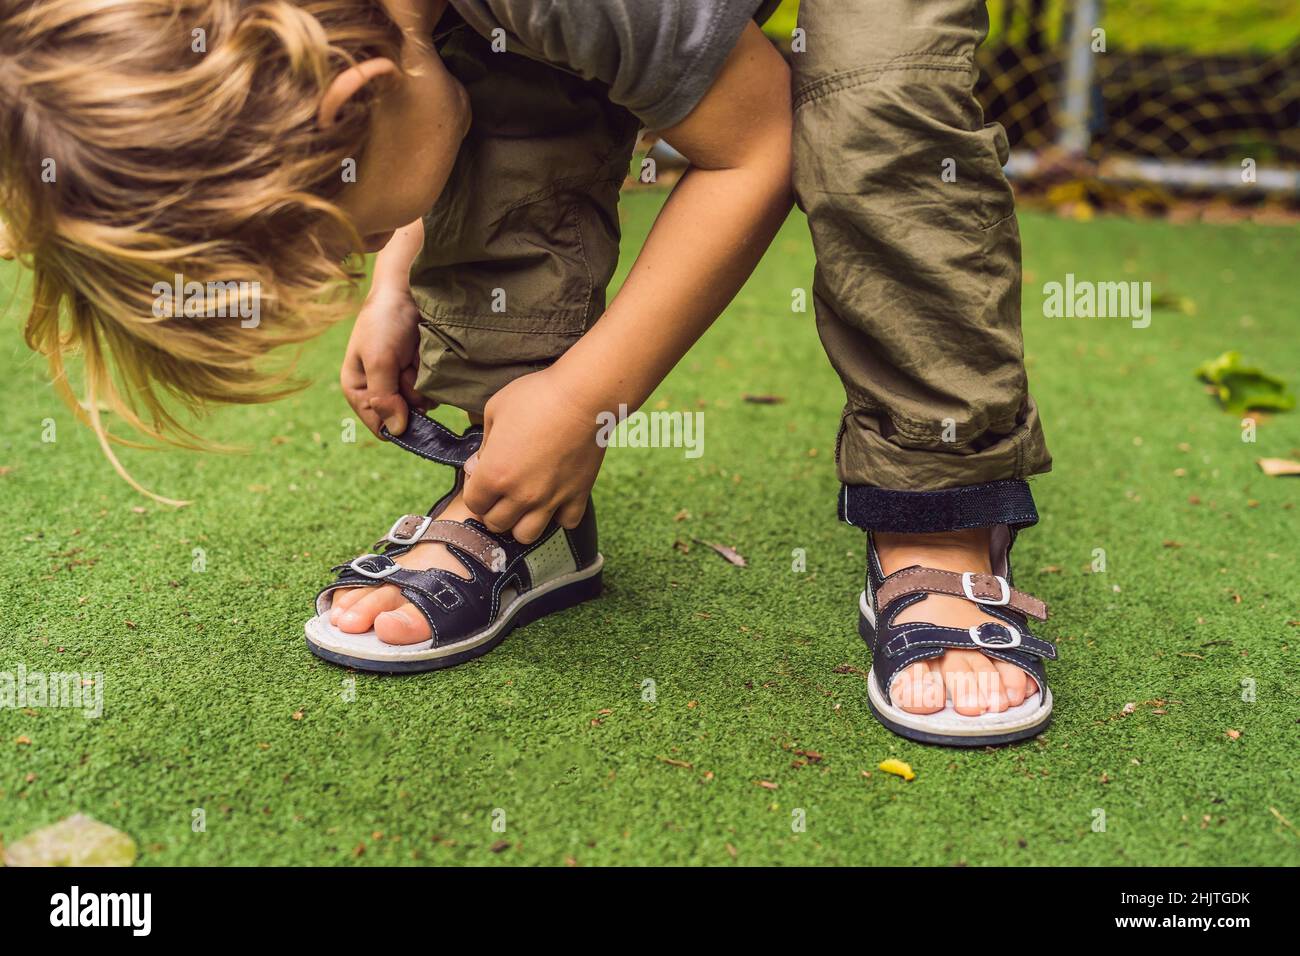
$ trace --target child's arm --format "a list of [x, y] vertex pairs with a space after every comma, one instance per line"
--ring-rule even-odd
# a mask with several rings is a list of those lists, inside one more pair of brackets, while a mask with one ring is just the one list
[[747, 27], [711, 89], [686, 119], [662, 135], [693, 164], [672, 192], [618, 295], [592, 329], [550, 368], [516, 380], [497, 393], [485, 407], [485, 441], [465, 489], [465, 503], [495, 531], [512, 530], [518, 541], [533, 541], [555, 514], [569, 528], [580, 520], [605, 451], [595, 441], [599, 412], [637, 408], [730, 301], [758, 261], [791, 207], [791, 116], [789, 72], [784, 62], [755, 25]]
[[400, 434], [405, 430], [409, 405], [422, 411], [431, 404], [413, 389], [418, 368], [418, 312], [410, 293], [408, 269], [423, 245], [423, 221], [417, 220], [396, 231], [375, 259], [369, 293], [355, 320], [340, 374], [340, 382], [346, 399], [370, 430], [378, 435], [380, 424], [387, 424], [391, 433]]

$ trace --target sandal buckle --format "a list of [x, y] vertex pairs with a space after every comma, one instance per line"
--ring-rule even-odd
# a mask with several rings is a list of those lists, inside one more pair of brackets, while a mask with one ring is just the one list
[[417, 542], [427, 529], [432, 521], [432, 516], [423, 516], [413, 532], [405, 536], [399, 535], [398, 528], [409, 518], [417, 516], [405, 515], [395, 521], [385, 537], [386, 541], [399, 545], [409, 545]]
[[371, 553], [361, 556], [352, 560], [348, 565], [352, 570], [365, 577], [376, 580], [383, 579], [403, 569], [386, 556]]
[[983, 625], [975, 625], [970, 627], [968, 633], [973, 643], [980, 647], [998, 650], [1010, 649], [1020, 647], [1022, 643], [1022, 634], [1020, 630], [1012, 625], [1003, 622], [1000, 626], [1011, 635], [1011, 641], [988, 641], [980, 636], [979, 631]]
[[1009, 582], [1003, 577], [998, 575], [984, 575], [992, 578], [1000, 585], [1001, 593], [998, 599], [978, 596], [973, 591], [975, 573], [971, 572], [963, 572], [961, 576], [961, 585], [966, 598], [976, 603], [997, 606], [1009, 605], [1011, 594]]

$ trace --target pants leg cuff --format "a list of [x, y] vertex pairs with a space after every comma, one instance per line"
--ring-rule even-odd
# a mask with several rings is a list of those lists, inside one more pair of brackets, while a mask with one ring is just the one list
[[931, 533], [1006, 524], [1015, 528], [1026, 527], [1037, 523], [1038, 515], [1028, 483], [1023, 480], [998, 480], [992, 482], [935, 491], [906, 491], [885, 489], [864, 485], [843, 485], [839, 501], [839, 518], [847, 523], [866, 530], [900, 533]]

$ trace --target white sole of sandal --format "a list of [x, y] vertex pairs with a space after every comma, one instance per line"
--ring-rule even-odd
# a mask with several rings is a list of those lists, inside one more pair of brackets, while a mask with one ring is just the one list
[[603, 556], [598, 554], [594, 562], [587, 567], [563, 575], [518, 595], [500, 611], [496, 621], [484, 630], [451, 644], [435, 647], [431, 639], [411, 645], [396, 645], [382, 642], [372, 630], [358, 634], [344, 632], [330, 622], [328, 609], [307, 621], [305, 627], [306, 641], [312, 653], [333, 663], [358, 669], [392, 673], [425, 671], [450, 667], [482, 655], [500, 643], [513, 629], [595, 597], [600, 593]]
[[[869, 704], [876, 717], [891, 731], [918, 742], [955, 746], [985, 746], [1009, 743], [1035, 736], [1043, 731], [1050, 722], [1054, 700], [1049, 687], [1033, 693], [1023, 702], [1000, 713], [988, 713], [974, 717], [961, 715], [956, 711], [950, 696], [946, 698], [944, 710], [929, 714], [912, 714], [892, 703], [879, 688], [873, 667], [867, 676]], [[860, 597], [860, 613], [874, 631], [876, 625], [875, 615], [864, 591]]]

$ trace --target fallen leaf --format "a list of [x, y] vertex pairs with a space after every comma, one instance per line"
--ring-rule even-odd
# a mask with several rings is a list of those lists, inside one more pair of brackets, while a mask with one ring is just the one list
[[493, 843], [490, 849], [494, 853], [499, 853], [510, 847], [510, 841], [502, 839]]
[[908, 763], [892, 758], [880, 762], [878, 766], [879, 770], [902, 777], [906, 781], [914, 780], [916, 775], [912, 768]]
[[736, 858], [738, 854], [737, 848], [728, 842], [724, 844], [727, 852], [732, 858]]
[[129, 835], [83, 814], [76, 814], [54, 824], [37, 830], [15, 843], [6, 847], [4, 853], [4, 863], [9, 866], [131, 866], [136, 858], [136, 844]]
[[1039, 569], [1040, 573], [1054, 574], [1061, 573], [1061, 567], [1054, 565], [1047, 565]]
[[1253, 408], [1286, 411], [1295, 407], [1295, 398], [1282, 379], [1264, 372], [1261, 368], [1246, 365], [1240, 353], [1235, 351], [1227, 351], [1215, 359], [1203, 363], [1194, 371], [1197, 377], [1213, 386], [1216, 394], [1225, 410], [1239, 415]]
[[672, 759], [662, 756], [658, 756], [657, 759], [669, 765], [682, 768], [691, 769], [693, 768], [693, 764], [684, 761]]
[[674, 522], [681, 522], [690, 518], [690, 512], [686, 509], [681, 509], [674, 517]]
[[1300, 475], [1300, 461], [1277, 458], [1262, 458], [1257, 460], [1258, 465], [1265, 475], [1272, 477], [1281, 476]]
[[31, 745], [32, 741], [25, 735], [21, 735], [15, 740], [16, 745], [23, 745], [27, 746]]
[[1183, 544], [1180, 542], [1172, 540], [1167, 540], [1162, 543], [1163, 548], [1174, 549], [1182, 548]]
[[770, 791], [774, 791], [777, 790], [779, 785], [773, 782], [764, 780], [754, 782], [759, 786]]
[[1230, 729], [1225, 732], [1227, 737], [1234, 740], [1239, 739], [1241, 735], [1241, 731], [1234, 729]]
[[1130, 715], [1135, 712], [1137, 704], [1133, 702], [1128, 702], [1123, 707], [1121, 713], [1125, 715]]
[[755, 404], [769, 405], [782, 404], [785, 400], [784, 396], [758, 394], [743, 394], [743, 402]]
[[679, 539], [674, 541], [673, 548], [683, 554], [689, 554], [690, 550], [690, 544]]
[[692, 539], [692, 540], [709, 548], [733, 565], [739, 567], [747, 567], [747, 560], [733, 548], [698, 539]]

